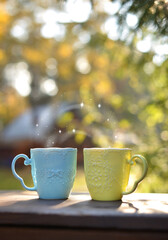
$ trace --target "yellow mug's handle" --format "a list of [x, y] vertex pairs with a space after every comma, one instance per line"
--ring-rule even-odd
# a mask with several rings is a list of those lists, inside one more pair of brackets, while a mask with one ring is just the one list
[[135, 155], [127, 162], [131, 165], [133, 165], [135, 163], [136, 159], [140, 159], [142, 161], [143, 165], [143, 169], [141, 177], [137, 180], [135, 182], [131, 190], [124, 192], [121, 193], [124, 195], [126, 195], [131, 193], [135, 191], [138, 185], [145, 177], [147, 173], [148, 167], [147, 161], [146, 160], [143, 156], [139, 155]]

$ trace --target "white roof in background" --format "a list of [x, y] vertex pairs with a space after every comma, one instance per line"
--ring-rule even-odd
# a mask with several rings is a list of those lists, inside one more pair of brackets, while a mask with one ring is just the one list
[[67, 111], [74, 109], [80, 108], [78, 104], [68, 105], [64, 103], [63, 104], [57, 105], [52, 105], [50, 104], [36, 107], [36, 108], [29, 109], [22, 114], [11, 122], [2, 132], [1, 135], [0, 140], [4, 142], [12, 142], [15, 140], [22, 140], [26, 139], [42, 141], [46, 138], [47, 135], [55, 124], [58, 119], [61, 115]]

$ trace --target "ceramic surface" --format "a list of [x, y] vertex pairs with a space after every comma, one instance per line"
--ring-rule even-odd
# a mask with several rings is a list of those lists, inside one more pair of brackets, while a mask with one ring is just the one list
[[[109, 201], [120, 200], [124, 194], [128, 194], [134, 191], [141, 180], [145, 177], [147, 170], [147, 163], [144, 157], [137, 155], [132, 156], [132, 150], [130, 149], [98, 148], [85, 148], [84, 151], [84, 164], [85, 176], [88, 189], [92, 198], [92, 199], [102, 201]], [[134, 164], [136, 159], [140, 159], [144, 165], [143, 170], [141, 178], [136, 181], [130, 191], [126, 192], [126, 188], [128, 183], [130, 171], [130, 166]]]
[[[67, 199], [73, 186], [74, 181], [76, 173], [77, 157], [77, 149], [71, 148], [38, 148], [36, 149], [31, 149], [30, 154], [31, 152], [31, 156], [29, 159], [26, 155], [22, 154], [17, 155], [13, 160], [12, 165], [12, 171], [15, 177], [20, 180], [23, 187], [28, 190], [32, 191], [36, 190], [40, 198], [45, 199]], [[31, 165], [31, 171], [34, 184], [34, 187], [30, 188], [25, 185], [23, 179], [16, 173], [15, 168], [15, 164], [18, 158], [25, 158], [24, 165]]]

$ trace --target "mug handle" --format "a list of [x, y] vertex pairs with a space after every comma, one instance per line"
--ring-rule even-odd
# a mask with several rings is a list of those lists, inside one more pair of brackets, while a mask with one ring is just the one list
[[145, 177], [147, 173], [148, 167], [147, 161], [146, 160], [143, 156], [139, 155], [135, 155], [127, 162], [131, 165], [133, 165], [135, 162], [137, 158], [141, 160], [143, 164], [143, 169], [141, 177], [137, 180], [135, 181], [133, 186], [131, 190], [124, 192], [121, 193], [124, 195], [126, 195], [131, 193], [135, 191], [138, 185]]
[[14, 158], [12, 162], [11, 169], [13, 174], [21, 183], [23, 187], [27, 190], [31, 191], [35, 191], [36, 189], [35, 185], [34, 187], [27, 187], [24, 183], [23, 179], [16, 173], [15, 169], [15, 165], [16, 161], [20, 158], [24, 158], [25, 159], [24, 164], [24, 165], [28, 166], [26, 165], [31, 165], [31, 159], [28, 158], [27, 155], [23, 154], [20, 154], [18, 155]]

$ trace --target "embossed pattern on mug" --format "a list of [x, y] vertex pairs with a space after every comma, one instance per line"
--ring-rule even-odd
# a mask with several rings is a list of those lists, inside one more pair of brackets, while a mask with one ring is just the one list
[[[89, 159], [92, 159], [92, 161], [88, 161], [86, 164], [86, 178], [89, 186], [93, 189], [92, 191], [96, 192], [107, 191], [111, 190], [111, 188], [117, 184], [119, 188], [122, 188], [121, 173], [120, 168], [108, 159], [106, 159], [106, 155], [106, 151], [103, 151], [103, 150], [95, 157], [95, 153], [89, 152]], [[103, 161], [102, 161], [102, 159], [105, 159], [107, 160]]]
[[[94, 189], [96, 192], [103, 189], [104, 190], [111, 190], [112, 186], [117, 184], [121, 189], [122, 185], [120, 179], [120, 175], [118, 172], [118, 169], [116, 169], [113, 167], [109, 167], [109, 166], [106, 161], [106, 163], [108, 165], [103, 164], [98, 166], [90, 164], [87, 165], [87, 169], [88, 169], [87, 173], [87, 177], [89, 185], [95, 187]], [[117, 173], [118, 177], [116, 175], [116, 171], [118, 174]]]
[[[69, 170], [64, 171], [59, 169], [55, 170], [56, 169], [45, 169], [41, 170], [36, 170], [36, 173], [38, 177], [38, 178], [42, 179], [40, 181], [45, 183], [46, 184], [55, 183], [53, 182], [58, 182], [63, 185], [64, 185], [70, 182], [71, 184], [74, 181], [75, 177], [75, 171]], [[47, 178], [47, 182], [46, 180]]]

